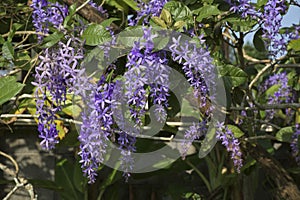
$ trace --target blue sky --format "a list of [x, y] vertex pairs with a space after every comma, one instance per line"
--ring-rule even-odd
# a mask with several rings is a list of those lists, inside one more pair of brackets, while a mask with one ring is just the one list
[[283, 19], [282, 23], [283, 27], [290, 26], [294, 23], [295, 24], [299, 24], [300, 18], [300, 8], [296, 6], [290, 6], [288, 13], [283, 17]]

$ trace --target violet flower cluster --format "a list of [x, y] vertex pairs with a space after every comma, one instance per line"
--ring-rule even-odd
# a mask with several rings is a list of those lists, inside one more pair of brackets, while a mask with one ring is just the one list
[[258, 12], [256, 11], [254, 7], [251, 3], [251, 1], [247, 0], [240, 0], [236, 1], [230, 0], [226, 0], [226, 2], [230, 4], [231, 7], [230, 10], [231, 11], [238, 13], [240, 13], [243, 18], [245, 18], [249, 16], [252, 17], [256, 17], [258, 16]]
[[291, 146], [292, 154], [295, 158], [296, 161], [299, 166], [300, 164], [300, 155], [299, 146], [300, 130], [300, 124], [296, 124], [295, 131], [292, 136], [292, 141], [290, 145]]
[[217, 122], [216, 127], [216, 138], [222, 142], [222, 145], [224, 145], [227, 151], [230, 152], [231, 156], [231, 158], [238, 173], [240, 173], [240, 170], [243, 165], [242, 154], [241, 150], [239, 146], [239, 140], [234, 137], [233, 133], [228, 127], [224, 125], [224, 122], [220, 123], [221, 122]]
[[115, 84], [113, 83], [107, 83], [105, 79], [106, 77], [103, 75], [97, 85], [90, 83], [92, 82], [86, 81], [85, 83], [81, 83], [85, 90], [81, 90], [83, 93], [80, 94], [86, 105], [86, 106], [81, 114], [82, 120], [83, 121], [81, 127], [80, 134], [78, 138], [80, 142], [80, 150], [79, 154], [81, 158], [80, 162], [84, 173], [89, 179], [89, 183], [93, 183], [96, 179], [98, 169], [101, 163], [103, 163], [104, 159], [106, 153], [107, 143], [112, 132], [112, 127], [114, 123], [112, 110], [111, 110], [113, 102], [112, 96]]
[[[205, 48], [198, 48], [195, 43], [192, 43], [188, 41], [181, 41], [181, 35], [177, 38], [172, 37], [172, 43], [169, 48], [172, 54], [172, 59], [180, 64], [182, 64], [182, 68], [188, 81], [194, 89], [194, 97], [200, 99], [200, 103], [199, 107], [205, 107], [209, 99], [214, 102], [216, 95], [216, 79], [214, 71], [215, 67], [212, 63], [213, 61], [212, 57], [210, 56], [210, 52]], [[214, 108], [211, 106], [206, 110], [207, 114]], [[200, 42], [204, 43], [200, 36]]]
[[[56, 28], [60, 28], [59, 27], [62, 23], [64, 19], [68, 14], [68, 7], [60, 4], [56, 2], [57, 3], [51, 3], [46, 0], [33, 0], [31, 6], [33, 8], [33, 12], [32, 16], [33, 20], [32, 21], [35, 28], [37, 32], [41, 32], [47, 34], [49, 31], [49, 27], [52, 26]], [[40, 40], [44, 37], [40, 35], [38, 36]]]
[[[269, 88], [275, 85], [278, 85], [278, 89], [275, 91], [273, 95], [268, 95], [267, 98], [267, 103], [269, 104], [273, 104], [290, 103], [292, 102], [294, 98], [293, 96], [293, 92], [292, 88], [288, 85], [288, 77], [286, 72], [280, 72], [282, 73], [275, 74], [270, 76], [263, 84], [260, 89], [260, 91], [264, 92]], [[273, 110], [267, 110], [266, 112], [266, 116], [268, 120], [269, 120], [273, 119], [275, 112], [274, 108]], [[287, 109], [286, 111], [288, 115], [290, 111]]]
[[237, 1], [227, 0], [227, 1], [231, 6], [231, 11], [241, 14], [242, 18], [250, 17], [254, 19], [258, 19], [260, 21], [263, 32], [263, 37], [270, 53], [271, 57], [276, 58], [280, 56], [286, 52], [287, 46], [286, 47], [287, 41], [300, 37], [299, 36], [297, 28], [293, 33], [288, 33], [284, 34], [280, 33], [280, 29], [282, 24], [283, 15], [284, 15], [288, 7], [286, 5], [286, 0], [268, 0], [266, 4], [263, 9], [256, 9], [250, 0], [241, 0]]
[[62, 109], [62, 105], [65, 103], [67, 92], [71, 92], [79, 70], [76, 69], [79, 61], [83, 58], [82, 45], [81, 41], [77, 38], [68, 38], [66, 43], [60, 41], [57, 45], [50, 48], [44, 49], [40, 57], [40, 63], [35, 69], [35, 80], [32, 84], [36, 86], [37, 88], [35, 93], [37, 100], [36, 104], [38, 117], [38, 126], [40, 137], [42, 140], [41, 144], [44, 149], [53, 149], [55, 144], [58, 143], [58, 131], [56, 128], [55, 120], [56, 118], [55, 114]]
[[185, 159], [186, 156], [190, 146], [191, 146], [193, 141], [197, 139], [200, 139], [200, 137], [206, 134], [207, 130], [207, 122], [204, 120], [198, 123], [195, 123], [186, 130], [184, 136], [184, 143], [182, 144], [182, 148], [181, 152], [180, 152], [183, 159]]
[[126, 88], [125, 96], [127, 100], [127, 104], [131, 106], [131, 118], [134, 119], [136, 124], [141, 125], [141, 117], [145, 112], [146, 100], [146, 96], [147, 92], [143, 85], [150, 84], [150, 96], [153, 100], [153, 104], [157, 106], [155, 110], [155, 115], [159, 121], [164, 121], [166, 114], [164, 108], [167, 108], [168, 104], [167, 102], [168, 92], [168, 72], [166, 55], [162, 52], [154, 52], [154, 44], [153, 39], [158, 35], [151, 35], [151, 28], [144, 28], [144, 32], [143, 41], [136, 41], [131, 51], [127, 57], [128, 60], [126, 66], [128, 70], [125, 74], [125, 82]]
[[163, 7], [168, 1], [169, 0], [150, 0], [149, 2], [145, 2], [141, 0], [137, 0], [138, 6], [140, 10], [137, 13], [137, 15], [133, 21], [132, 18], [129, 22], [129, 25], [132, 26], [136, 25], [142, 18], [143, 20], [143, 24], [148, 24], [149, 20], [150, 17], [151, 19], [151, 16], [159, 16]]
[[285, 5], [286, 1], [284, 0], [269, 0], [265, 6], [264, 8], [264, 12], [262, 13], [261, 17], [263, 21], [262, 25], [263, 31], [263, 37], [266, 38], [269, 43], [269, 52], [273, 55], [275, 56], [280, 55], [280, 52], [285, 52], [286, 50], [286, 39], [283, 34], [280, 34], [279, 29], [280, 31], [281, 24], [283, 17], [282, 13], [286, 12], [287, 6]]

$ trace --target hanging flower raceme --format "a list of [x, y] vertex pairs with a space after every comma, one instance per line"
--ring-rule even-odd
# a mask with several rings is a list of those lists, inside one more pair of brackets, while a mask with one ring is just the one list
[[[210, 98], [211, 101], [215, 100], [216, 90], [215, 75], [214, 71], [215, 67], [212, 63], [213, 59], [212, 59], [208, 50], [200, 47], [197, 47], [195, 43], [193, 43], [186, 41], [181, 41], [181, 35], [177, 38], [172, 38], [173, 43], [169, 48], [172, 53], [172, 57], [174, 61], [176, 61], [183, 66], [182, 68], [188, 81], [194, 89], [194, 94], [195, 98], [199, 99], [200, 103], [199, 107], [205, 107]], [[213, 108], [211, 105], [207, 111], [207, 115]], [[200, 36], [200, 40], [203, 44], [203, 41]]]
[[103, 75], [97, 85], [93, 84], [89, 82], [85, 82], [85, 86], [81, 83], [80, 87], [84, 87], [86, 90], [81, 90], [84, 94], [80, 94], [84, 101], [86, 105], [81, 115], [82, 119], [82, 124], [80, 128], [80, 134], [78, 138], [80, 142], [80, 148], [81, 150], [79, 154], [81, 158], [82, 169], [85, 175], [89, 178], [89, 182], [92, 183], [95, 181], [97, 175], [97, 171], [101, 163], [103, 163], [106, 152], [107, 144], [109, 138], [113, 131], [112, 126], [114, 124], [112, 108], [113, 102], [113, 92], [115, 84], [113, 83], [107, 83], [105, 79], [106, 77]]
[[292, 141], [290, 145], [292, 150], [292, 154], [295, 158], [296, 161], [299, 166], [300, 164], [300, 155], [299, 146], [300, 130], [300, 125], [298, 124], [296, 124], [295, 131], [292, 136]]
[[[33, 8], [33, 12], [32, 16], [33, 20], [32, 21], [35, 28], [37, 32], [41, 32], [47, 34], [49, 31], [49, 27], [52, 26], [56, 28], [60, 28], [59, 27], [62, 23], [64, 19], [68, 14], [68, 7], [60, 4], [56, 2], [57, 3], [51, 3], [46, 0], [33, 0], [31, 6]], [[40, 40], [44, 37], [40, 35], [38, 36]]]
[[267, 46], [271, 56], [275, 58], [281, 55], [286, 52], [286, 47], [287, 41], [291, 39], [293, 35], [287, 34], [281, 34], [279, 31], [281, 27], [282, 23], [283, 15], [287, 10], [286, 1], [284, 0], [268, 0], [265, 5], [263, 9], [257, 9], [252, 5], [250, 0], [246, 0], [234, 1], [229, 0], [227, 1], [231, 6], [231, 11], [241, 14], [242, 18], [250, 17], [254, 19], [258, 19], [261, 23], [261, 27], [263, 32], [263, 37]]
[[287, 38], [284, 34], [280, 34], [279, 29], [280, 31], [281, 23], [283, 18], [282, 14], [286, 11], [287, 7], [285, 4], [285, 0], [269, 0], [265, 6], [264, 8], [264, 12], [262, 13], [261, 17], [263, 21], [262, 25], [263, 31], [263, 37], [267, 39], [269, 51], [272, 55], [276, 57], [279, 54], [286, 51], [286, 42]]
[[236, 1], [230, 0], [226, 0], [230, 5], [231, 6], [230, 11], [237, 12], [235, 13], [240, 13], [243, 18], [245, 18], [249, 16], [254, 18], [259, 17], [259, 12], [256, 11], [253, 5], [252, 5], [250, 0], [240, 0]]
[[78, 71], [76, 68], [79, 62], [83, 57], [82, 47], [79, 39], [75, 38], [69, 38], [66, 43], [61, 41], [55, 46], [43, 50], [40, 59], [40, 63], [35, 69], [35, 82], [31, 83], [37, 87], [36, 92], [37, 103], [36, 104], [39, 122], [38, 122], [40, 137], [43, 139], [41, 143], [42, 147], [46, 149], [53, 149], [55, 144], [58, 143], [57, 132], [55, 121], [57, 112], [61, 110], [66, 98], [67, 92], [72, 92]]
[[168, 76], [169, 72], [166, 66], [167, 63], [166, 54], [162, 53], [154, 52], [154, 44], [153, 39], [158, 35], [151, 35], [151, 28], [144, 28], [144, 35], [141, 41], [136, 41], [131, 51], [128, 55], [128, 61], [126, 66], [128, 70], [125, 74], [125, 82], [126, 88], [125, 96], [128, 100], [127, 102], [130, 106], [131, 116], [137, 124], [141, 125], [141, 116], [143, 116], [145, 112], [146, 100], [146, 96], [147, 92], [144, 87], [144, 85], [149, 84], [150, 88], [150, 96], [153, 100], [153, 104], [157, 106], [155, 110], [155, 114], [158, 120], [162, 122], [166, 115], [164, 108], [167, 108], [168, 105], [167, 98], [169, 96], [168, 91]]
[[243, 164], [242, 163], [242, 153], [240, 148], [238, 139], [235, 138], [232, 131], [228, 129], [228, 127], [224, 125], [224, 123], [217, 122], [216, 127], [216, 138], [222, 142], [222, 145], [224, 145], [227, 151], [231, 154], [231, 158], [238, 173], [240, 170]]
[[200, 139], [200, 137], [206, 134], [207, 130], [207, 122], [204, 120], [198, 123], [195, 123], [186, 130], [184, 136], [184, 140], [181, 152], [180, 152], [183, 159], [185, 159], [186, 156], [190, 146], [191, 146], [193, 141], [197, 139]]
[[[267, 97], [267, 103], [270, 104], [274, 104], [289, 103], [293, 102], [294, 97], [292, 88], [288, 85], [288, 77], [286, 72], [280, 72], [282, 73], [275, 74], [270, 76], [263, 84], [260, 89], [261, 92], [264, 92], [271, 87], [276, 87], [277, 85], [278, 89], [273, 93], [275, 94], [269, 94]], [[273, 119], [275, 112], [274, 108], [273, 110], [267, 110], [266, 112], [266, 116], [269, 120]], [[286, 112], [287, 114], [291, 111], [287, 109]]]

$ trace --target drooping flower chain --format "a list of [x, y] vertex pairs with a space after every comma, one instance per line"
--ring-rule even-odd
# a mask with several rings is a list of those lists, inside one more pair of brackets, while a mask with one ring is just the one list
[[168, 90], [167, 84], [168, 80], [168, 69], [166, 66], [167, 60], [164, 54], [153, 52], [154, 46], [153, 39], [158, 36], [151, 34], [151, 28], [144, 28], [144, 32], [143, 41], [139, 41], [135, 42], [134, 46], [131, 51], [128, 55], [128, 61], [126, 65], [128, 71], [125, 75], [125, 80], [126, 90], [125, 95], [128, 99], [127, 103], [131, 106], [131, 117], [136, 120], [136, 124], [141, 124], [140, 117], [144, 114], [145, 110], [146, 102], [146, 91], [144, 88], [144, 84], [150, 84], [150, 95], [153, 99], [153, 103], [158, 106], [155, 111], [155, 115], [159, 121], [163, 121], [166, 116], [164, 108], [167, 108], [168, 104], [167, 102]]
[[242, 157], [242, 153], [240, 148], [238, 139], [235, 138], [232, 131], [226, 126], [225, 127], [224, 122], [217, 122], [216, 127], [216, 138], [222, 142], [222, 145], [224, 145], [227, 151], [230, 152], [231, 156], [231, 158], [238, 173], [239, 172], [240, 172], [241, 167], [243, 166], [242, 161], [243, 163]]
[[[293, 92], [292, 88], [288, 85], [288, 77], [286, 72], [282, 72], [277, 74], [272, 75], [265, 81], [260, 89], [263, 93], [264, 92], [269, 88], [275, 85], [278, 85], [278, 90], [274, 92], [274, 95], [269, 95], [267, 96], [267, 100], [268, 104], [274, 104], [289, 103], [293, 102]], [[274, 109], [270, 110], [267, 110], [266, 113], [267, 119], [271, 120], [274, 117], [275, 111]], [[287, 114], [290, 112], [287, 108]]]
[[280, 56], [286, 52], [286, 47], [287, 41], [300, 37], [299, 36], [297, 28], [296, 27], [295, 32], [283, 34], [279, 32], [282, 24], [283, 14], [287, 11], [286, 0], [268, 0], [266, 4], [262, 10], [258, 10], [252, 5], [250, 0], [241, 0], [237, 1], [227, 0], [227, 1], [231, 6], [231, 11], [238, 13], [240, 13], [243, 18], [245, 18], [249, 16], [255, 19], [258, 19], [261, 23], [261, 27], [263, 31], [263, 38], [265, 38], [268, 49], [272, 58], [276, 58]]
[[[60, 4], [56, 2], [57, 3], [51, 3], [46, 0], [33, 0], [31, 6], [33, 8], [33, 12], [32, 16], [33, 20], [32, 21], [35, 28], [37, 32], [48, 33], [49, 31], [49, 27], [52, 26], [56, 28], [60, 28], [59, 27], [62, 23], [64, 19], [68, 14], [68, 7]], [[40, 35], [38, 36], [40, 40], [44, 37]]]
[[69, 38], [66, 43], [61, 41], [55, 46], [43, 50], [42, 55], [39, 57], [41, 61], [35, 69], [35, 82], [31, 83], [37, 87], [36, 92], [37, 103], [36, 104], [39, 123], [38, 122], [40, 136], [42, 140], [41, 144], [44, 149], [53, 149], [55, 144], [58, 143], [58, 132], [54, 120], [56, 119], [55, 114], [62, 109], [62, 106], [66, 99], [67, 92], [72, 92], [74, 84], [79, 70], [76, 69], [78, 63], [83, 57], [82, 44], [78, 38]]
[[[216, 83], [215, 70], [214, 72], [215, 67], [212, 63], [213, 60], [208, 50], [206, 49], [197, 47], [195, 43], [193, 43], [186, 41], [181, 41], [181, 35], [177, 38], [172, 38], [173, 44], [168, 48], [172, 53], [172, 59], [183, 65], [182, 68], [189, 82], [194, 89], [194, 97], [200, 99], [200, 103], [199, 107], [206, 107], [208, 99], [214, 102], [216, 95]], [[213, 108], [211, 105], [207, 111], [207, 115]], [[203, 44], [203, 41], [200, 37], [200, 40]]]
[[300, 164], [300, 155], [299, 146], [300, 130], [300, 124], [296, 124], [295, 131], [292, 136], [292, 141], [290, 145], [292, 150], [292, 154], [295, 158], [296, 161], [299, 166]]
[[81, 151], [78, 153], [81, 157], [80, 163], [82, 164], [82, 168], [84, 173], [88, 178], [90, 183], [93, 183], [96, 179], [98, 169], [101, 163], [103, 163], [104, 159], [106, 153], [107, 143], [112, 132], [112, 126], [114, 123], [112, 110], [111, 109], [113, 102], [112, 96], [115, 84], [113, 83], [106, 83], [104, 75], [100, 80], [97, 85], [91, 84], [90, 82], [86, 82], [85, 90], [81, 91], [88, 94], [81, 94], [82, 99], [83, 98], [86, 105], [81, 115], [83, 122], [80, 128], [81, 128], [80, 133], [78, 138], [80, 142], [80, 147]]

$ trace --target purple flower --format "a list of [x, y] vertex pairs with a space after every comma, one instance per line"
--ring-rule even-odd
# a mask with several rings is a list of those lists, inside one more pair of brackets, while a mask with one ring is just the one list
[[58, 133], [55, 122], [56, 118], [56, 113], [61, 110], [66, 98], [66, 94], [73, 91], [76, 77], [79, 72], [76, 68], [79, 62], [83, 57], [81, 42], [76, 38], [69, 38], [66, 43], [60, 42], [55, 46], [43, 50], [40, 60], [41, 61], [35, 69], [35, 82], [31, 83], [37, 87], [35, 94], [37, 99], [36, 108], [37, 108], [39, 133], [42, 139], [41, 144], [44, 149], [53, 149], [55, 144], [58, 143]]
[[[33, 12], [32, 16], [33, 20], [32, 21], [35, 28], [37, 32], [48, 33], [49, 31], [49, 26], [54, 26], [55, 28], [59, 28], [62, 23], [64, 19], [68, 14], [68, 10], [67, 6], [64, 6], [56, 2], [57, 3], [50, 3], [46, 0], [33, 0], [31, 6], [33, 8]], [[43, 37], [41, 35], [38, 36], [38, 37], [40, 41]]]
[[128, 60], [126, 66], [128, 70], [125, 74], [125, 96], [127, 100], [127, 103], [130, 107], [131, 114], [131, 118], [135, 120], [136, 124], [141, 125], [140, 117], [144, 115], [146, 103], [147, 93], [143, 85], [150, 84], [150, 96], [153, 100], [153, 102], [157, 107], [155, 114], [159, 121], [164, 121], [166, 114], [163, 108], [168, 106], [167, 99], [168, 95], [168, 76], [169, 72], [166, 66], [167, 62], [166, 55], [164, 52], [153, 52], [154, 48], [153, 38], [158, 36], [151, 33], [151, 28], [144, 28], [144, 35], [141, 41], [135, 42], [133, 47], [131, 51], [127, 57]]
[[272, 55], [276, 56], [281, 52], [285, 52], [286, 50], [286, 41], [284, 35], [279, 32], [281, 26], [282, 18], [283, 18], [282, 13], [288, 8], [285, 4], [285, 0], [269, 0], [265, 6], [264, 9], [264, 13], [263, 11], [262, 16], [263, 24], [262, 22], [263, 33], [264, 31], [263, 37], [266, 38], [269, 43], [269, 51], [270, 51]]
[[296, 161], [299, 166], [300, 164], [300, 154], [299, 147], [298, 143], [299, 145], [299, 140], [298, 140], [300, 137], [300, 125], [298, 124], [296, 124], [296, 126], [294, 134], [292, 136], [292, 141], [290, 145], [292, 150], [292, 154], [295, 158]]
[[289, 33], [288, 32], [285, 34], [288, 34], [288, 38], [292, 40], [296, 40], [300, 38], [300, 33], [299, 35], [300, 29], [300, 25], [293, 24], [294, 31], [293, 29], [293, 31]]
[[243, 18], [245, 18], [249, 16], [254, 18], [259, 17], [259, 13], [256, 11], [254, 7], [251, 3], [251, 1], [247, 0], [237, 0], [239, 1], [226, 0], [230, 5], [231, 6], [230, 11], [237, 12], [235, 13], [240, 13]]
[[134, 20], [130, 20], [129, 25], [133, 26], [137, 24], [141, 18], [142, 19], [144, 16], [143, 22], [144, 26], [146, 24], [148, 24], [149, 18], [152, 16], [159, 16], [163, 7], [168, 1], [169, 0], [150, 0], [149, 2], [145, 3], [145, 2], [141, 0], [137, 0], [138, 6], [140, 9], [137, 13], [137, 15], [135, 19]]
[[[194, 89], [194, 96], [200, 99], [200, 107], [205, 107], [209, 96], [210, 101], [215, 99], [216, 91], [215, 75], [214, 71], [215, 67], [212, 63], [213, 59], [212, 59], [208, 50], [200, 47], [196, 47], [196, 44], [188, 41], [182, 41], [180, 36], [177, 38], [172, 37], [172, 44], [169, 48], [172, 54], [172, 58], [180, 64], [182, 64], [182, 68], [188, 81]], [[207, 110], [208, 114], [214, 106], [209, 107], [211, 108]], [[201, 44], [203, 42], [200, 37]]]
[[133, 168], [134, 162], [132, 155], [132, 153], [136, 151], [135, 145], [136, 139], [133, 135], [129, 135], [129, 134], [123, 131], [120, 131], [118, 134], [118, 140], [119, 148], [121, 151], [121, 159], [120, 157], [121, 164], [120, 162], [122, 170], [127, 181], [130, 176], [130, 172], [131, 172]]
[[101, 13], [104, 18], [108, 18], [109, 16], [106, 10], [104, 9], [103, 9], [102, 5], [98, 6], [95, 2], [91, 1], [90, 0], [89, 5], [90, 5], [96, 9]]
[[[280, 72], [282, 73], [275, 74], [268, 77], [268, 78], [263, 84], [260, 88], [260, 92], [264, 92], [269, 88], [275, 85], [278, 85], [278, 90], [274, 92], [274, 95], [269, 95], [267, 96], [267, 100], [268, 104], [273, 104], [290, 103], [292, 102], [294, 98], [293, 96], [292, 89], [288, 84], [288, 77], [286, 72]], [[267, 110], [266, 113], [269, 120], [273, 119], [275, 112], [275, 110]], [[286, 112], [287, 114], [291, 112], [291, 111], [287, 109]]]
[[242, 153], [240, 148], [238, 139], [235, 138], [231, 130], [229, 130], [227, 126], [224, 125], [224, 123], [217, 122], [216, 127], [216, 138], [222, 142], [223, 143], [221, 144], [225, 146], [227, 151], [231, 154], [231, 159], [232, 159], [238, 173], [240, 173], [240, 170], [243, 164], [242, 163]]
[[107, 78], [103, 75], [97, 85], [95, 85], [89, 82], [85, 83], [89, 85], [84, 86], [87, 90], [81, 92], [85, 92], [87, 94], [81, 94], [81, 98], [82, 97], [87, 105], [82, 113], [82, 120], [83, 122], [81, 126], [80, 134], [78, 138], [80, 142], [80, 148], [81, 150], [79, 154], [81, 157], [81, 161], [84, 174], [89, 178], [89, 182], [93, 183], [95, 180], [97, 173], [96, 173], [100, 165], [104, 160], [105, 155], [108, 141], [109, 143], [109, 137], [113, 131], [112, 127], [114, 123], [113, 116], [112, 106], [114, 101], [112, 97], [113, 97], [114, 83], [106, 83], [105, 78]]
[[241, 0], [237, 1], [227, 0], [227, 1], [231, 6], [231, 11], [241, 14], [242, 17], [245, 18], [249, 16], [255, 19], [258, 19], [261, 23], [261, 27], [263, 31], [263, 37], [267, 46], [271, 56], [275, 58], [281, 55], [286, 52], [286, 47], [287, 41], [293, 38], [295, 36], [292, 34], [280, 34], [281, 23], [283, 18], [283, 14], [287, 11], [286, 0], [269, 0], [264, 7], [263, 10], [256, 10], [254, 6], [250, 2], [249, 0]]
[[182, 152], [180, 152], [183, 159], [185, 159], [186, 156], [190, 146], [191, 146], [193, 141], [200, 138], [201, 136], [206, 134], [207, 130], [207, 122], [204, 120], [200, 122], [196, 124], [197, 123], [195, 123], [186, 130], [184, 136], [185, 141], [184, 142], [182, 145], [183, 145]]

